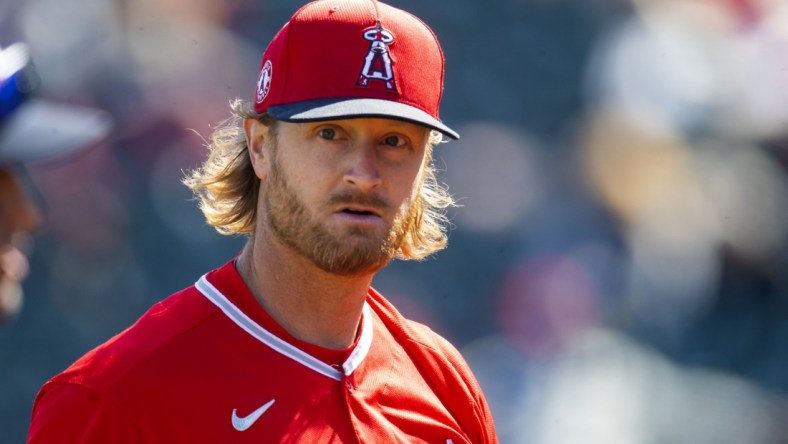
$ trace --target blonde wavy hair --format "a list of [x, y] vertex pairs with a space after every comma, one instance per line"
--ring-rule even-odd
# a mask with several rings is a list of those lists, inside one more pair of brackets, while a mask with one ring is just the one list
[[[250, 103], [239, 98], [229, 104], [233, 115], [215, 128], [208, 141], [208, 157], [200, 167], [187, 173], [182, 182], [193, 191], [208, 224], [224, 235], [250, 235], [254, 233], [260, 184], [251, 164], [243, 126], [243, 119], [249, 118], [256, 119], [268, 126], [275, 138], [277, 121], [266, 114], [256, 113]], [[420, 189], [411, 211], [412, 219], [407, 225], [404, 240], [394, 256], [401, 259], [422, 259], [444, 248], [447, 243], [447, 229], [449, 222], [444, 211], [449, 207], [455, 206], [455, 202], [445, 185], [438, 182], [432, 156], [434, 146], [443, 140], [441, 133], [433, 130], [430, 135], [426, 152], [426, 165]]]

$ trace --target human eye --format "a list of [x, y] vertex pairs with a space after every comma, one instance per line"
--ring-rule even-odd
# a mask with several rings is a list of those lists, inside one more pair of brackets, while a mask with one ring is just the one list
[[383, 140], [383, 144], [389, 147], [401, 147], [407, 144], [407, 140], [403, 137], [399, 135], [387, 135]]
[[318, 133], [319, 137], [320, 137], [326, 140], [334, 140], [337, 134], [335, 129], [330, 127], [319, 128]]

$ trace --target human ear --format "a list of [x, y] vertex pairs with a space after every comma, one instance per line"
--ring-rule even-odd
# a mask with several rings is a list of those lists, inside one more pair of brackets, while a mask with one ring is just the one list
[[267, 178], [269, 165], [268, 160], [268, 154], [265, 149], [268, 139], [271, 135], [269, 131], [269, 127], [258, 120], [250, 118], [245, 118], [243, 124], [250, 160], [256, 175], [261, 180]]

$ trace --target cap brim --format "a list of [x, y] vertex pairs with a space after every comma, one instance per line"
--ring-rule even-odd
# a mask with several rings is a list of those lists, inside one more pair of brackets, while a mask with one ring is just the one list
[[36, 99], [31, 99], [14, 112], [0, 128], [0, 164], [23, 163], [53, 159], [70, 154], [80, 149], [99, 142], [107, 136], [112, 127], [112, 121], [108, 113], [96, 109], [72, 105], [54, 103]]
[[455, 140], [459, 139], [459, 134], [434, 117], [417, 108], [404, 104], [381, 99], [359, 98], [344, 99], [325, 99], [299, 102], [291, 104], [271, 106], [267, 109], [268, 114], [277, 119], [289, 122], [304, 122], [356, 118], [388, 118], [406, 121], [425, 126], [438, 131]]

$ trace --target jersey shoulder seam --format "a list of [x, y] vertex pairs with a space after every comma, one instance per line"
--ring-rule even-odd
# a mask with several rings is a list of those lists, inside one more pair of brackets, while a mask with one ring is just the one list
[[[103, 387], [99, 384], [91, 384], [91, 376], [81, 373], [74, 375], [61, 374], [51, 380], [50, 383], [64, 383], [75, 384], [94, 391], [99, 394], [111, 391], [134, 373], [135, 369], [144, 364], [155, 354], [190, 332], [200, 327], [220, 313], [221, 312], [213, 306], [210, 312], [158, 344], [139, 352], [139, 356], [129, 359], [127, 363], [114, 370], [114, 376]], [[121, 335], [129, 334], [136, 328], [146, 328], [135, 323], [125, 331], [119, 334], [119, 340]], [[152, 316], [157, 317], [164, 315], [166, 311], [169, 311], [169, 307], [163, 307], [164, 311], [157, 313], [151, 313]], [[111, 344], [107, 344], [107, 348], [116, 346], [117, 340]], [[122, 353], [137, 353], [137, 350], [129, 350]], [[166, 299], [155, 304], [151, 308], [164, 303]], [[106, 350], [93, 350], [98, 353], [107, 352]], [[60, 379], [58, 376], [67, 376]]]

